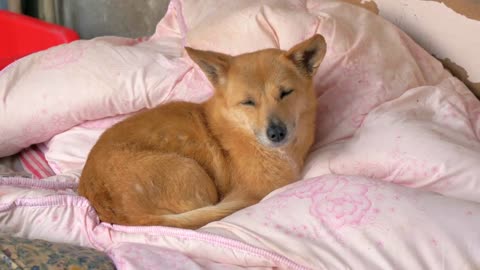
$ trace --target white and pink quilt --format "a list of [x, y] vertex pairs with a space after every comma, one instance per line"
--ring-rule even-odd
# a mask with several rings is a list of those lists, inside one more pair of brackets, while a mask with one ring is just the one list
[[[0, 156], [12, 155], [36, 143], [56, 175], [39, 180], [14, 177], [0, 178], [0, 233], [92, 247], [107, 252], [119, 269], [391, 269], [480, 269], [480, 103], [462, 83], [445, 70], [439, 62], [393, 25], [366, 10], [334, 0], [238, 0], [172, 0], [167, 13], [152, 36], [144, 39], [105, 37], [74, 42], [25, 57], [0, 72]], [[328, 42], [327, 54], [315, 78], [318, 106], [316, 142], [309, 156], [302, 180], [273, 192], [258, 204], [194, 231], [162, 227], [129, 227], [100, 223], [88, 201], [75, 193], [79, 175], [89, 151], [100, 134], [111, 125], [143, 109], [174, 100], [203, 101], [213, 93], [210, 84], [185, 53], [184, 46], [236, 54], [272, 47], [286, 49], [316, 33], [322, 34]]]

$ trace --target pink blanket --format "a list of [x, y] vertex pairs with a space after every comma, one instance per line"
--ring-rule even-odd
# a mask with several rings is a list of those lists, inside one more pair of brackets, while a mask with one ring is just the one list
[[[106, 37], [64, 45], [22, 59], [0, 73], [0, 156], [10, 155], [34, 143], [46, 143], [46, 160], [58, 175], [39, 181], [17, 178], [0, 178], [0, 231], [20, 236], [89, 246], [108, 252], [119, 269], [233, 269], [245, 267], [264, 269], [274, 268], [295, 269], [472, 269], [480, 268], [480, 103], [463, 84], [444, 70], [441, 64], [394, 26], [372, 13], [345, 3], [330, 0], [292, 1], [265, 0], [221, 1], [174, 0], [154, 35], [146, 40]], [[235, 54], [271, 47], [286, 49], [314, 33], [324, 34], [328, 44], [327, 54], [314, 81], [319, 105], [316, 141], [304, 171], [304, 180], [273, 192], [260, 203], [195, 231], [158, 227], [124, 227], [101, 223], [89, 203], [75, 193], [76, 183], [89, 150], [103, 131], [114, 123], [135, 112], [172, 100], [203, 101], [213, 91], [205, 77], [184, 52], [183, 45]]]

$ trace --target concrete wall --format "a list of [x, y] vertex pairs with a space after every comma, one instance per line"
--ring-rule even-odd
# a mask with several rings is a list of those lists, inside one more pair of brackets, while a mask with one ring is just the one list
[[0, 0], [0, 9], [2, 10], [6, 10], [8, 8], [7, 1], [8, 0]]
[[170, 0], [74, 0], [55, 0], [59, 14], [57, 14], [60, 23], [76, 30], [82, 38], [86, 39], [98, 36], [111, 35], [130, 37], [138, 37], [150, 35], [154, 32], [156, 24], [164, 15]]
[[7, 9], [14, 12], [36, 17], [49, 22], [67, 26], [77, 31], [82, 39], [88, 39], [99, 36], [111, 35], [129, 37], [139, 37], [151, 35], [155, 30], [156, 25], [166, 12], [170, 0], [0, 0], [0, 9]]

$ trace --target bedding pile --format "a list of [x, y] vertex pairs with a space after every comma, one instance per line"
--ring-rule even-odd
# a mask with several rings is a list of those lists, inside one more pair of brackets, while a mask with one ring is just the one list
[[[12, 155], [35, 144], [53, 171], [49, 177], [38, 179], [15, 177], [0, 177], [0, 232], [20, 237], [81, 245], [106, 252], [119, 269], [328, 269], [479, 269], [480, 263], [480, 103], [465, 85], [444, 69], [441, 64], [396, 27], [373, 13], [340, 1], [324, 0], [269, 0], [217, 1], [172, 0], [167, 13], [151, 37], [140, 39], [108, 37], [77, 41], [28, 56], [12, 64], [0, 73], [0, 157]], [[173, 100], [204, 101], [212, 94], [212, 88], [201, 71], [187, 56], [184, 46], [236, 54], [272, 47], [286, 49], [316, 33], [322, 34], [328, 43], [327, 54], [315, 77], [315, 87], [318, 103], [316, 142], [308, 158], [302, 180], [273, 192], [259, 203], [195, 231], [163, 227], [130, 227], [101, 223], [87, 200], [76, 193], [78, 178], [89, 151], [101, 133], [115, 123], [139, 111]]]

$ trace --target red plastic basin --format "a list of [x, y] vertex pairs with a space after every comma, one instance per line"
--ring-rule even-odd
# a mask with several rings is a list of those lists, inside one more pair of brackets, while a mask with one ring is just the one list
[[0, 9], [0, 70], [12, 62], [29, 54], [39, 51], [61, 44], [70, 42], [79, 39], [78, 33], [68, 28], [61, 26], [45, 22], [35, 18], [6, 11]]

